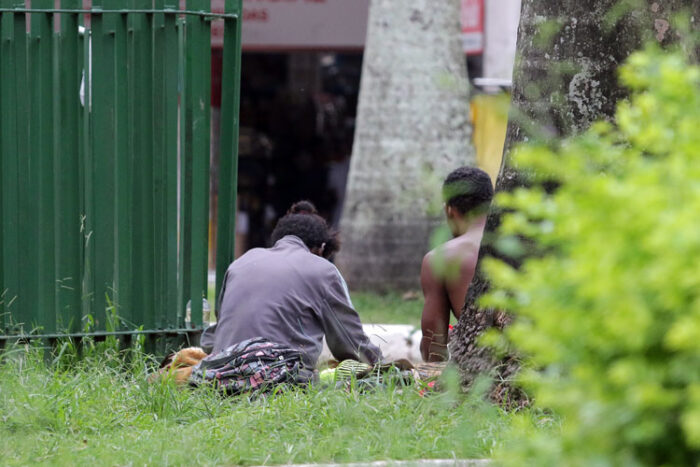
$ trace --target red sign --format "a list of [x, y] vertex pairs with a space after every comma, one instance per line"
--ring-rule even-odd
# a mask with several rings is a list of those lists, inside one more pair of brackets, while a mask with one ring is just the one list
[[484, 0], [461, 0], [461, 11], [462, 39], [464, 51], [469, 55], [482, 53], [484, 48]]

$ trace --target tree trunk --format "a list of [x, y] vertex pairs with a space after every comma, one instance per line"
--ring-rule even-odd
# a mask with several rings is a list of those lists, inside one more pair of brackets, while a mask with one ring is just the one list
[[[634, 51], [640, 48], [646, 39], [655, 39], [663, 44], [676, 39], [676, 33], [668, 27], [671, 15], [681, 8], [694, 9], [696, 28], [700, 17], [700, 3], [695, 0], [647, 1], [645, 10], [624, 11], [619, 9], [623, 3], [618, 0], [581, 1], [577, 0], [523, 0], [519, 30], [511, 112], [501, 170], [496, 187], [496, 191], [511, 190], [524, 184], [509, 156], [514, 145], [523, 141], [538, 140], [556, 144], [557, 139], [584, 131], [597, 119], [613, 119], [617, 102], [626, 96], [626, 92], [618, 85], [617, 68]], [[487, 221], [486, 233], [480, 251], [477, 272], [468, 292], [462, 314], [450, 343], [451, 358], [460, 366], [463, 384], [468, 387], [479, 373], [490, 372], [496, 380], [491, 396], [499, 402], [507, 395], [517, 398], [524, 395], [513, 392], [508, 383], [519, 367], [514, 356], [496, 360], [490, 352], [477, 344], [476, 339], [489, 327], [503, 328], [511, 319], [505, 314], [494, 310], [478, 308], [477, 301], [490, 287], [481, 270], [482, 258], [489, 256], [498, 258], [518, 267], [517, 261], [503, 256], [494, 248], [493, 239], [501, 217], [496, 209], [492, 209]]]
[[429, 202], [437, 192], [424, 188], [458, 166], [475, 164], [474, 152], [471, 148], [466, 67], [460, 40], [460, 0], [411, 0], [373, 0], [370, 9], [368, 36], [365, 51], [357, 123], [346, 198], [341, 223], [343, 246], [337, 261], [351, 287], [364, 289], [417, 288], [422, 255], [426, 252], [431, 229], [440, 219], [440, 212], [429, 212]]

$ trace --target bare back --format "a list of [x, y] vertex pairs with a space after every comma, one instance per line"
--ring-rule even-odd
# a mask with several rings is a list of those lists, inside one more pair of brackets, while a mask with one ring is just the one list
[[[445, 258], [448, 265], [448, 275], [443, 278], [443, 286], [449, 299], [449, 303], [451, 311], [457, 319], [459, 319], [468, 289], [474, 275], [479, 249], [481, 235], [477, 241], [468, 234], [452, 239], [443, 245]], [[452, 275], [449, 274], [450, 263], [454, 265], [453, 267], [458, 270]]]
[[478, 225], [426, 254], [423, 261], [421, 271], [421, 283], [425, 300], [421, 324], [423, 335], [421, 350], [424, 360], [429, 361], [444, 360], [447, 356], [447, 343], [450, 312], [459, 318], [469, 286], [473, 278], [478, 258], [479, 247], [483, 233], [483, 225]]

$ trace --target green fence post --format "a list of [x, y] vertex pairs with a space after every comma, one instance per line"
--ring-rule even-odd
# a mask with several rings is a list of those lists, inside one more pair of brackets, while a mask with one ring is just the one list
[[[28, 163], [30, 150], [29, 123], [30, 87], [28, 81], [28, 65], [27, 50], [28, 44], [25, 15], [15, 13], [14, 18], [15, 69], [14, 74], [14, 91], [18, 100], [15, 108], [16, 122], [16, 151], [15, 155], [18, 169], [17, 176], [17, 188], [15, 201], [18, 213], [17, 238], [15, 245], [16, 253], [15, 259], [18, 266], [18, 279], [17, 288], [12, 297], [15, 309], [21, 313], [21, 320], [30, 331], [37, 304], [36, 290], [38, 285], [35, 266], [37, 257], [36, 252], [36, 232], [23, 233], [36, 228], [33, 224], [34, 218], [30, 216], [38, 210], [34, 193], [25, 197], [25, 187], [30, 186], [33, 181], [30, 176]], [[34, 240], [32, 246], [30, 239]]]
[[[18, 46], [15, 41], [15, 13], [3, 13], [0, 23], [0, 165], [0, 209], [2, 221], [0, 239], [0, 309], [0, 331], [5, 332], [6, 324], [10, 322], [10, 313], [19, 291], [18, 247], [19, 235], [18, 185], [17, 132], [17, 124], [16, 117], [17, 101], [15, 72], [17, 72], [16, 58]], [[0, 7], [12, 7], [12, 0], [0, 0]]]
[[238, 139], [239, 135], [240, 70], [241, 66], [241, 0], [225, 0], [225, 13], [235, 13], [240, 16], [234, 20], [230, 19], [224, 19], [224, 43], [223, 54], [221, 104], [219, 188], [217, 229], [216, 288], [217, 303], [221, 292], [223, 278], [228, 265], [234, 260], [235, 250], [235, 224], [237, 208]]
[[[188, 116], [191, 138], [190, 143], [192, 162], [192, 205], [190, 206], [192, 227], [191, 258], [192, 275], [191, 280], [190, 298], [192, 302], [191, 317], [193, 325], [198, 326], [202, 324], [202, 298], [206, 296], [207, 291], [209, 187], [210, 146], [210, 117], [211, 49], [210, 23], [201, 16], [192, 15], [187, 18], [187, 94], [186, 114]], [[189, 0], [187, 6], [189, 10], [209, 11], [209, 2], [205, 0]]]
[[[24, 196], [24, 187], [32, 182], [28, 173], [29, 129], [29, 90], [27, 70], [27, 40], [25, 14], [5, 14], [10, 16], [12, 22], [10, 55], [3, 60], [3, 80], [8, 79], [6, 88], [7, 93], [3, 106], [7, 110], [6, 116], [13, 115], [15, 119], [8, 119], [6, 127], [11, 130], [5, 133], [7, 140], [3, 142], [5, 168], [3, 181], [4, 203], [3, 223], [5, 247], [4, 254], [5, 272], [4, 307], [10, 314], [13, 324], [26, 323], [27, 328], [31, 326], [37, 301], [35, 295], [27, 296], [26, 292], [36, 289], [37, 283], [36, 276], [32, 274], [32, 267], [36, 262], [37, 253], [27, 246], [29, 235], [22, 233], [33, 226], [27, 210], [30, 206], [36, 208], [34, 198], [29, 199]], [[3, 0], [3, 6], [12, 8], [14, 2], [10, 0]]]
[[[5, 136], [3, 135], [4, 125], [4, 121], [7, 117], [3, 118], [3, 104], [5, 91], [3, 86], [4, 82], [3, 77], [4, 70], [2, 65], [5, 54], [5, 43], [11, 43], [5, 40], [5, 14], [0, 14], [0, 187], [4, 184], [3, 173], [4, 160], [3, 143]], [[5, 319], [4, 304], [3, 300], [5, 287], [3, 270], [4, 266], [4, 256], [3, 252], [4, 248], [4, 229], [0, 227], [0, 335], [5, 334]], [[4, 197], [2, 188], [0, 188], [0, 220], [3, 218]], [[0, 349], [4, 348], [4, 342], [0, 341]]]
[[[33, 83], [29, 83], [28, 40], [26, 30], [25, 15], [15, 14], [14, 38], [16, 55], [15, 82], [15, 93], [25, 102], [19, 102], [16, 108], [17, 124], [16, 132], [17, 142], [18, 180], [17, 202], [19, 213], [17, 248], [18, 252], [19, 282], [16, 294], [15, 309], [20, 311], [22, 323], [27, 331], [31, 330], [36, 323], [38, 303], [38, 236], [36, 229], [38, 221], [38, 193], [33, 190], [28, 194], [26, 188], [36, 183], [37, 173], [30, 173], [30, 168], [38, 166], [34, 149], [30, 144], [30, 110], [32, 103], [29, 95], [39, 94], [31, 87]], [[32, 89], [33, 93], [28, 92]]]
[[[165, 326], [164, 315], [164, 305], [167, 289], [164, 282], [165, 272], [164, 256], [165, 248], [165, 234], [164, 219], [166, 207], [165, 195], [166, 191], [165, 183], [164, 162], [166, 158], [165, 149], [165, 117], [162, 113], [165, 99], [165, 90], [163, 86], [164, 62], [162, 55], [165, 17], [164, 13], [157, 13], [152, 16], [150, 25], [152, 33], [152, 67], [151, 92], [153, 101], [154, 117], [151, 123], [153, 135], [152, 143], [153, 181], [153, 216], [152, 220], [154, 232], [154, 303], [155, 327], [162, 330]], [[154, 0], [153, 5], [156, 10], [163, 10], [163, 0]]]
[[155, 107], [162, 118], [154, 121], [154, 132], [156, 136], [154, 143], [154, 156], [157, 194], [156, 198], [156, 240], [158, 245], [159, 265], [157, 281], [159, 291], [159, 326], [166, 328], [180, 328], [181, 324], [178, 287], [178, 108], [179, 56], [177, 18], [175, 12], [178, 8], [178, 3], [171, 0], [156, 0], [155, 8], [167, 12], [154, 17], [154, 72], [153, 81], [155, 100]]
[[111, 302], [115, 297], [114, 293], [115, 238], [115, 168], [116, 153], [115, 116], [116, 112], [114, 95], [115, 83], [114, 63], [115, 59], [114, 16], [100, 13], [104, 8], [104, 0], [93, 0], [91, 19], [92, 57], [92, 99], [91, 118], [92, 122], [91, 163], [92, 190], [87, 192], [87, 197], [92, 206], [91, 236], [94, 279], [94, 302], [93, 315], [97, 330], [111, 330], [108, 326], [109, 315], [107, 311], [108, 303], [107, 296]]
[[[178, 103], [178, 42], [175, 13], [165, 14], [163, 28], [163, 47], [162, 54], [164, 62], [163, 80], [161, 85], [165, 91], [162, 113], [165, 120], [164, 141], [165, 159], [162, 164], [165, 175], [165, 229], [163, 241], [165, 246], [165, 274], [164, 279], [166, 298], [164, 304], [166, 310], [168, 327], [180, 328], [180, 321], [178, 311], [177, 288], [177, 215], [177, 153], [178, 143], [177, 139], [178, 131], [177, 123]], [[167, 0], [164, 6], [165, 10], [177, 10], [178, 6], [177, 1]]]
[[[4, 180], [3, 176], [5, 163], [4, 141], [8, 138], [3, 133], [7, 125], [6, 121], [12, 118], [12, 114], [7, 114], [3, 119], [4, 111], [4, 107], [3, 103], [7, 100], [5, 87], [7, 86], [7, 78], [3, 79], [6, 71], [2, 65], [12, 43], [11, 38], [7, 37], [8, 25], [12, 19], [10, 15], [4, 13], [0, 15], [0, 187], [4, 185]], [[0, 334], [5, 333], [5, 316], [6, 314], [4, 304], [5, 287], [4, 274], [4, 228], [0, 227]], [[4, 191], [1, 187], [0, 190], [0, 219], [4, 219]], [[0, 349], [4, 346], [0, 341]]]
[[[82, 85], [83, 93], [81, 123], [80, 168], [81, 216], [82, 268], [81, 295], [83, 316], [92, 315], [94, 308], [94, 247], [91, 238], [93, 230], [93, 203], [87, 194], [92, 193], [93, 189], [92, 164], [93, 157], [92, 152], [92, 124], [91, 120], [92, 84], [91, 33], [86, 24], [85, 33], [82, 40], [83, 49], [82, 54]], [[84, 328], [84, 323], [81, 323], [81, 328]]]
[[[77, 57], [79, 78], [82, 89], [82, 100], [78, 104], [77, 120], [78, 124], [77, 171], [77, 179], [79, 223], [79, 254], [77, 259], [80, 271], [78, 293], [80, 300], [80, 306], [78, 311], [74, 312], [75, 325], [78, 331], [82, 328], [84, 317], [88, 310], [86, 306], [88, 302], [85, 297], [87, 272], [86, 267], [84, 224], [84, 218], [86, 202], [85, 197], [85, 165], [86, 157], [85, 150], [87, 139], [86, 132], [88, 125], [86, 108], [83, 104], [85, 96], [88, 91], [87, 70], [87, 34], [78, 34], [77, 38], [78, 42]], [[80, 13], [77, 18], [78, 25], [84, 27], [85, 15]], [[83, 0], [74, 0], [80, 7]], [[81, 99], [80, 88], [78, 98]]]
[[[35, 322], [44, 333], [56, 331], [56, 311], [55, 307], [56, 281], [55, 273], [54, 212], [53, 122], [53, 65], [53, 13], [31, 13], [31, 20], [29, 59], [29, 81], [33, 85], [30, 108], [30, 135], [31, 147], [28, 172], [33, 180], [31, 184], [24, 186], [24, 196], [35, 198], [33, 205], [38, 210], [31, 215], [35, 223], [30, 228], [31, 232], [23, 231], [30, 240], [31, 256], [37, 288], [27, 293], [37, 294]], [[53, 0], [33, 0], [32, 9], [49, 9], [53, 7]]]
[[[167, 173], [166, 169], [167, 157], [167, 124], [166, 107], [167, 91], [164, 78], [166, 57], [164, 53], [165, 43], [165, 14], [161, 12], [153, 15], [152, 22], [153, 47], [152, 52], [152, 89], [154, 112], [155, 117], [152, 121], [153, 135], [152, 145], [153, 149], [153, 170], [154, 210], [153, 223], [155, 240], [154, 245], [155, 266], [154, 271], [154, 303], [156, 314], [155, 321], [157, 329], [164, 329], [167, 323], [166, 308], [168, 289], [166, 278], [167, 261], [166, 257], [167, 247], [166, 227], [167, 203]], [[163, 11], [164, 6], [164, 0], [154, 0], [154, 9]]]
[[[133, 213], [133, 280], [134, 314], [147, 330], [155, 327], [154, 276], [153, 187], [152, 121], [154, 117], [151, 91], [152, 87], [152, 38], [149, 17], [143, 13], [129, 13], [129, 25], [131, 40], [129, 51], [131, 56], [130, 81], [132, 93], [130, 98], [132, 123], [131, 130], [134, 164], [133, 168], [134, 192]], [[151, 9], [150, 0], [130, 0], [131, 7], [138, 10]]]
[[[78, 14], [62, 14], [54, 64], [57, 79], [54, 88], [54, 110], [55, 120], [62, 123], [54, 126], [54, 164], [57, 176], [54, 192], [56, 225], [55, 238], [56, 248], [56, 275], [57, 279], [56, 300], [60, 323], [64, 329], [73, 332], [79, 331], [81, 319], [80, 284], [81, 269], [80, 260], [81, 241], [80, 233], [79, 156], [80, 137], [79, 130], [79, 86], [81, 77], [80, 68], [78, 30]], [[73, 9], [80, 9], [80, 0], [62, 0], [62, 8]]]
[[178, 86], [180, 94], [178, 115], [179, 123], [179, 142], [178, 159], [179, 181], [180, 190], [178, 204], [178, 227], [179, 235], [178, 242], [179, 246], [178, 253], [178, 315], [182, 320], [178, 324], [185, 324], [185, 306], [190, 294], [191, 260], [191, 252], [189, 246], [191, 242], [191, 217], [189, 207], [191, 203], [191, 153], [190, 146], [191, 136], [188, 131], [187, 105], [188, 99], [188, 91], [186, 67], [186, 53], [185, 49], [186, 37], [186, 24], [184, 19], [180, 18], [177, 22], [178, 40]]
[[[114, 264], [115, 304], [122, 326], [134, 326], [134, 320], [132, 294], [132, 215], [133, 205], [132, 188], [133, 184], [131, 171], [132, 157], [129, 148], [129, 127], [127, 40], [127, 13], [105, 14], [105, 20], [114, 38], [114, 62], [108, 71], [114, 75], [112, 95], [114, 102], [114, 189], [115, 255]], [[104, 0], [104, 8], [119, 9], [122, 3], [118, 0]]]

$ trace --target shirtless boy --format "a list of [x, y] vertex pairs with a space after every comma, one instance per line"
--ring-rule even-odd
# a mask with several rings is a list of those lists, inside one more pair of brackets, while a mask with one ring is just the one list
[[483, 235], [487, 213], [493, 194], [493, 187], [488, 174], [475, 167], [461, 167], [448, 175], [443, 184], [443, 197], [448, 225], [454, 238], [426, 254], [423, 260], [421, 270], [421, 283], [425, 300], [421, 322], [422, 330], [421, 353], [424, 361], [442, 361], [448, 358], [447, 344], [450, 312], [459, 318], [466, 294], [475, 272], [480, 244]]

